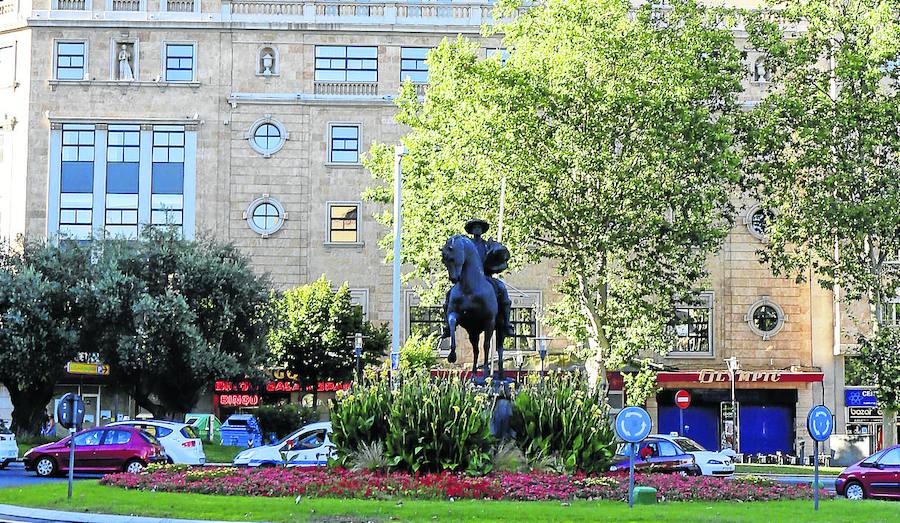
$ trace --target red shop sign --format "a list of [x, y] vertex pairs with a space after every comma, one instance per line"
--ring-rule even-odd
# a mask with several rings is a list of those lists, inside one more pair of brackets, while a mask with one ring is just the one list
[[256, 394], [221, 394], [219, 397], [219, 404], [224, 407], [247, 407], [258, 406], [260, 402], [260, 397]]

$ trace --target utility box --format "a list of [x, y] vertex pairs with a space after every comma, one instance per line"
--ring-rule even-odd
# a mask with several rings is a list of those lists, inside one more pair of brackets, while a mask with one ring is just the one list
[[262, 433], [255, 417], [248, 414], [233, 414], [220, 426], [221, 438], [221, 445], [226, 446], [256, 447], [262, 445]]
[[651, 505], [657, 503], [657, 491], [654, 487], [635, 486], [633, 491], [634, 501], [634, 505]]

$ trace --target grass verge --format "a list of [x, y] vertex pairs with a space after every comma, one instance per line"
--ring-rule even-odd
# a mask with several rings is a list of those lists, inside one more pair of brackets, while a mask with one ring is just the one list
[[517, 523], [557, 521], [738, 522], [780, 521], [864, 521], [871, 523], [896, 521], [897, 503], [878, 501], [851, 502], [843, 499], [822, 501], [819, 513], [813, 513], [812, 501], [789, 501], [740, 503], [726, 502], [676, 502], [630, 508], [625, 503], [609, 501], [541, 502], [485, 501], [406, 501], [322, 499], [303, 499], [297, 504], [293, 498], [218, 496], [131, 491], [98, 485], [94, 480], [76, 483], [73, 501], [66, 500], [66, 483], [60, 483], [0, 489], [0, 503], [71, 511], [222, 520], [287, 522], [302, 521], [383, 521], [394, 520], [414, 522], [451, 521], [490, 521], [513, 520]]
[[[781, 474], [810, 475], [814, 474], [814, 467], [810, 466], [780, 465], [762, 464], [735, 464], [735, 472], [740, 473], [769, 474]], [[829, 467], [819, 466], [819, 473], [822, 475], [837, 475], [844, 470], [844, 467]]]

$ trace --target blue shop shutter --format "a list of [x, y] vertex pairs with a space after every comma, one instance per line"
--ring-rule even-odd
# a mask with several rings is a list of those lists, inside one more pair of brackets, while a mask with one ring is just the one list
[[[684, 418], [685, 430], [680, 433], [685, 436], [695, 440], [708, 450], [719, 450], [718, 431], [718, 410], [714, 407], [698, 405], [688, 407], [684, 412]], [[674, 406], [658, 406], [659, 423], [658, 434], [669, 434], [673, 432], [679, 432], [679, 408]]]
[[743, 454], [773, 454], [778, 451], [786, 453], [792, 453], [794, 436], [793, 408], [789, 406], [775, 406], [741, 405], [740, 410], [740, 449]]

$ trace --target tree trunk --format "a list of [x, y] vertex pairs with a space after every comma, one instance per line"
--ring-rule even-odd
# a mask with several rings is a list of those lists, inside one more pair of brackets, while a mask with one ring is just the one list
[[42, 424], [47, 413], [47, 405], [52, 401], [55, 384], [52, 384], [20, 390], [16, 384], [6, 384], [13, 407], [13, 411], [11, 415], [11, 430], [19, 436], [32, 436], [40, 433]]
[[883, 412], [883, 449], [897, 444], [897, 411], [884, 409]]

